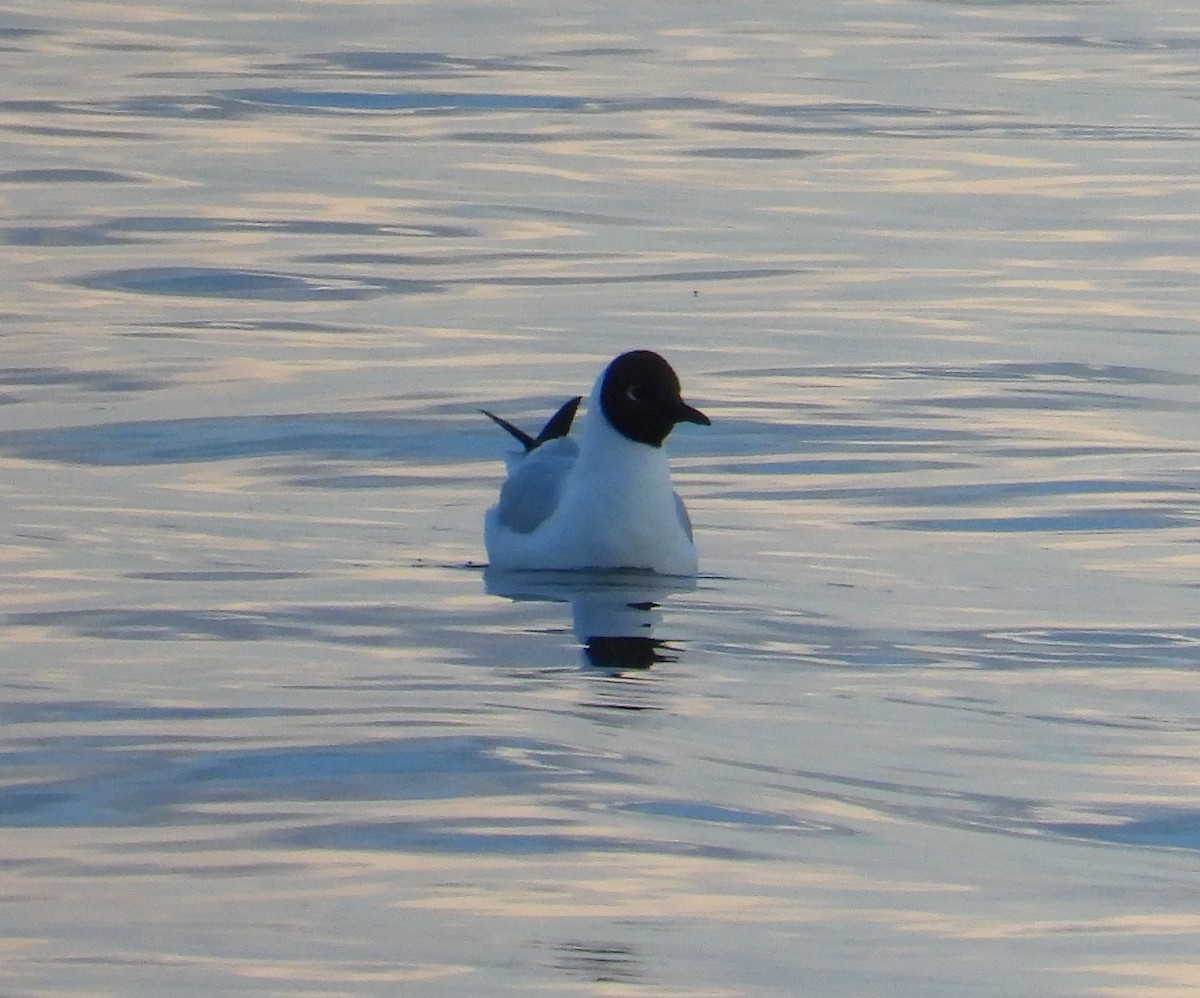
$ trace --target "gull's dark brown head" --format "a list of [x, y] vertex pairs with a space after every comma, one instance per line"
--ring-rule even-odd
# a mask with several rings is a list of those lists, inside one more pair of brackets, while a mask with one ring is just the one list
[[677, 423], [686, 422], [710, 426], [711, 420], [703, 413], [683, 401], [678, 377], [668, 362], [657, 353], [647, 350], [636, 350], [620, 355], [609, 364], [602, 379], [600, 401], [604, 416], [617, 431], [630, 440], [659, 448]]

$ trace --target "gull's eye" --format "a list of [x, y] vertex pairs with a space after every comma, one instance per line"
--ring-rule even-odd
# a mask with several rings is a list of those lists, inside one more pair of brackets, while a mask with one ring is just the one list
[[626, 390], [626, 397], [630, 400], [636, 402], [644, 402], [649, 400], [653, 393], [648, 389], [641, 385], [634, 384], [629, 386]]

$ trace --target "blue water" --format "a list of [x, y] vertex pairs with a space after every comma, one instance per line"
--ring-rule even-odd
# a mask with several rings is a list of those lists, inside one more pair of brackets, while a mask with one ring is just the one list
[[[549, 4], [166, 3], [8, 7], [0, 16], [0, 345], [1, 754], [0, 979], [5, 996], [150, 995], [1184, 995], [1200, 989], [1200, 694], [1200, 334], [1197, 92], [1200, 27], [1189, 5], [1139, 2], [628, 4], [576, 11]], [[636, 576], [506, 576], [485, 571], [480, 524], [502, 477], [505, 440], [479, 407], [534, 429], [565, 397], [586, 392], [606, 359], [633, 346], [661, 350], [714, 426], [680, 428], [669, 447], [696, 529], [703, 573], [694, 585]]]

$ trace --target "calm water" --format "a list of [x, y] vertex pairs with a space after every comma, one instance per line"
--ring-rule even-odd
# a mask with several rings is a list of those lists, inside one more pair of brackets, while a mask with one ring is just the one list
[[[609, 996], [1184, 996], [1200, 990], [1200, 442], [1200, 117], [1200, 18], [1191, 3], [1142, 0], [608, 4], [587, 14], [549, 3], [64, 3], [14, 2], [0, 14], [0, 345], [0, 558], [3, 564], [0, 837], [0, 988], [6, 996], [595, 994]], [[500, 481], [505, 438], [476, 411], [482, 404], [532, 429], [617, 352], [637, 345], [664, 351], [715, 425], [673, 437], [676, 476], [696, 522], [704, 575], [691, 587], [634, 578], [495, 577], [482, 570], [481, 518]]]

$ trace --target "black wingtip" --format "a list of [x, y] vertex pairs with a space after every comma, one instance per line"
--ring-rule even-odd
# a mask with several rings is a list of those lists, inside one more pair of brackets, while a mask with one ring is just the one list
[[540, 445], [550, 440], [567, 436], [570, 431], [578, 406], [582, 400], [582, 396], [576, 396], [566, 401], [545, 425], [534, 442], [535, 446]]
[[578, 396], [567, 400], [547, 422], [535, 439], [508, 421], [484, 409], [479, 409], [482, 413], [518, 440], [527, 453], [550, 440], [566, 436], [570, 430], [582, 396]]
[[483, 414], [509, 433], [521, 443], [526, 452], [530, 451], [539, 444], [532, 437], [509, 422], [484, 409], [479, 409]]

